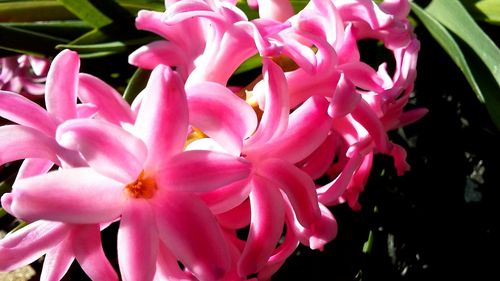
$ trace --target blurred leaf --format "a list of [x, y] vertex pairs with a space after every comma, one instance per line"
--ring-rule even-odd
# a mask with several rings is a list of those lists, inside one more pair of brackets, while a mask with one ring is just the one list
[[0, 22], [30, 22], [39, 21], [62, 20], [68, 20], [75, 19], [75, 16], [63, 6], [59, 3], [54, 1], [19, 1], [17, 2], [12, 2], [0, 3]]
[[56, 45], [68, 43], [68, 40], [44, 34], [17, 28], [0, 25], [0, 38], [5, 38], [5, 40], [0, 40], [0, 48], [2, 48], [11, 51], [36, 55], [44, 55], [48, 56], [56, 54], [55, 47]]
[[467, 9], [475, 19], [485, 21], [492, 24], [500, 25], [500, 2], [497, 0], [461, 0], [462, 3]]
[[261, 66], [262, 64], [262, 60], [259, 54], [256, 54], [245, 61], [237, 68], [234, 74], [240, 74], [247, 71], [254, 69]]
[[309, 2], [309, 0], [290, 0], [291, 3], [296, 13], [302, 10]]
[[3, 216], [7, 215], [7, 212], [2, 208], [0, 208], [0, 218], [5, 217]]
[[366, 254], [366, 253], [370, 253], [372, 250], [374, 242], [373, 231], [371, 230], [370, 229], [367, 241], [363, 244], [363, 247], [362, 252]]
[[131, 78], [123, 95], [124, 99], [130, 104], [131, 104], [138, 94], [146, 87], [147, 83], [148, 80], [151, 73], [151, 70], [147, 70], [139, 68], [135, 71], [135, 72]]
[[[464, 74], [469, 83], [481, 102], [486, 103], [490, 115], [499, 129], [500, 127], [500, 82], [499, 68], [500, 58], [500, 51], [489, 38], [477, 25], [459, 2], [455, 0], [448, 0], [446, 5], [430, 6], [441, 1], [435, 1], [425, 10], [412, 2], [412, 10], [436, 40], [450, 56]], [[484, 64], [490, 73], [493, 81], [488, 81], [488, 75], [485, 75], [484, 71], [479, 71], [481, 62], [478, 62], [468, 51], [468, 55], [464, 54], [464, 49], [445, 26], [455, 33], [457, 37], [461, 39]], [[435, 14], [439, 18], [434, 18]], [[427, 12], [429, 8], [431, 12]]]
[[77, 37], [81, 36], [83, 34], [92, 30], [92, 27], [84, 22], [71, 20], [72, 21], [48, 21], [32, 23], [30, 22], [24, 22], [0, 23], [4, 26], [18, 28], [43, 34], [50, 35], [67, 39], [72, 40]]

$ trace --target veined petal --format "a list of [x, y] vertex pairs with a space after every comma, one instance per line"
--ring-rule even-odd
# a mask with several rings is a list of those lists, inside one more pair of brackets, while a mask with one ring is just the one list
[[21, 95], [14, 93], [4, 91], [0, 91], [0, 116], [11, 121], [21, 125], [33, 128], [42, 132], [49, 136], [53, 136], [55, 133], [56, 125], [54, 119], [41, 107], [37, 104]]
[[174, 191], [204, 192], [212, 190], [245, 178], [250, 174], [250, 163], [242, 158], [236, 157], [225, 153], [221, 153], [203, 150], [194, 150], [181, 153], [171, 158], [169, 162], [162, 166], [156, 174], [156, 178], [157, 183], [160, 188]]
[[38, 259], [50, 249], [56, 245], [69, 234], [70, 226], [62, 223], [43, 221], [36, 221], [15, 232], [9, 234], [0, 241], [0, 271], [9, 271], [29, 264]]
[[146, 169], [151, 168], [155, 169], [172, 156], [182, 151], [187, 137], [189, 119], [187, 101], [183, 83], [178, 75], [169, 68], [161, 64], [152, 71], [148, 84], [144, 90], [147, 94], [143, 97], [134, 128], [136, 135], [142, 139], [148, 148], [148, 157], [145, 166]]
[[331, 126], [331, 120], [327, 113], [328, 101], [322, 97], [312, 97], [293, 112], [290, 116], [288, 128], [281, 136], [268, 143], [250, 146], [242, 151], [250, 158], [269, 157], [281, 158], [292, 163], [296, 163], [304, 159], [308, 156], [321, 145], [327, 136]]
[[240, 276], [247, 276], [251, 274], [259, 272], [260, 269], [264, 267], [267, 261], [276, 247], [283, 231], [285, 213], [283, 197], [279, 189], [269, 184], [265, 178], [255, 175], [252, 180], [252, 190], [250, 194], [251, 216], [250, 231], [245, 246], [238, 263], [238, 272]]
[[306, 160], [304, 164], [300, 166], [301, 169], [309, 175], [314, 181], [324, 175], [333, 162], [336, 155], [335, 151], [336, 152], [338, 140], [339, 137], [335, 134], [330, 134], [326, 139]]
[[119, 125], [123, 122], [132, 124], [134, 120], [130, 107], [117, 91], [112, 87], [96, 77], [88, 74], [79, 74], [79, 81], [78, 96], [83, 103], [90, 103], [97, 106], [98, 113], [101, 117], [110, 122]]
[[66, 238], [60, 242], [57, 246], [49, 250], [46, 254], [44, 258], [42, 270], [40, 276], [40, 280], [61, 280], [67, 272], [75, 258], [73, 251], [72, 239]]
[[72, 237], [74, 239], [73, 246], [76, 258], [81, 267], [92, 280], [118, 280], [118, 276], [104, 253], [101, 242], [100, 229], [98, 224], [91, 224], [89, 225], [80, 225], [73, 230]]
[[80, 64], [79, 55], [75, 52], [67, 49], [60, 52], [53, 60], [47, 76], [45, 98], [46, 107], [48, 112], [59, 121], [67, 120], [76, 117], [76, 107], [78, 83], [78, 76]]
[[98, 172], [104, 175], [126, 184], [135, 180], [142, 170], [145, 159], [148, 152], [144, 143], [139, 139], [130, 133], [118, 126], [101, 120], [89, 119], [76, 119], [67, 121], [60, 125], [56, 133], [56, 138], [59, 143], [66, 148], [76, 150], [80, 152], [91, 167], [92, 167]]
[[200, 199], [189, 193], [183, 192], [169, 192], [164, 194], [164, 197], [153, 201], [157, 222], [158, 230], [162, 241], [172, 252], [198, 279], [210, 281], [220, 279], [229, 269], [231, 260], [227, 245], [222, 232], [217, 223], [215, 218], [208, 208]]
[[252, 134], [257, 126], [257, 118], [253, 109], [245, 102], [227, 88], [217, 83], [211, 82], [202, 82], [191, 86], [186, 90], [189, 110], [189, 115], [190, 123], [215, 140], [223, 146], [227, 151], [236, 156], [240, 155], [241, 150], [244, 140]]
[[118, 259], [123, 281], [146, 280], [152, 280], [155, 274], [157, 256], [159, 245], [158, 230], [157, 232], [153, 211], [150, 204], [144, 199], [129, 199], [124, 209], [121, 218], [117, 241], [118, 247]]
[[275, 159], [268, 159], [259, 165], [257, 173], [267, 179], [285, 192], [292, 205], [296, 215], [301, 224], [305, 227], [308, 227], [316, 221], [320, 216], [320, 212], [314, 183], [311, 178], [297, 167], [281, 159], [273, 158]]
[[342, 117], [352, 112], [357, 105], [361, 99], [361, 95], [357, 93], [354, 85], [350, 81], [346, 79], [344, 74], [342, 74], [334, 93], [332, 97], [332, 100], [328, 109], [329, 115], [334, 119]]
[[37, 158], [46, 159], [58, 164], [61, 163], [60, 162], [57, 156], [62, 151], [53, 138], [47, 136], [39, 131], [28, 127], [17, 125], [6, 125], [0, 127], [0, 165], [8, 162], [28, 158]]
[[64, 169], [33, 177], [22, 179], [15, 183], [11, 196], [10, 209], [15, 216], [29, 221], [43, 219], [73, 223], [98, 223], [111, 221], [117, 218], [121, 213], [125, 198], [123, 194], [123, 184], [98, 174], [92, 168], [76, 168], [72, 169]]
[[264, 80], [255, 86], [254, 91], [257, 96], [265, 96], [265, 104], [264, 111], [259, 126], [252, 137], [248, 141], [247, 145], [254, 143], [264, 143], [274, 138], [283, 134], [287, 128], [290, 108], [288, 95], [289, 96], [287, 84], [284, 73], [278, 65], [271, 60], [263, 58], [263, 66]]

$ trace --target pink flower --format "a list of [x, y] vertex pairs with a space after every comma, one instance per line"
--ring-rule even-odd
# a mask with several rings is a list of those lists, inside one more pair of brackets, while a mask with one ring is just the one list
[[[191, 193], [208, 191], [248, 176], [249, 168], [246, 162], [227, 154], [205, 151], [194, 151], [182, 152], [186, 138], [189, 118], [186, 98], [180, 78], [168, 68], [159, 65], [153, 72], [133, 127], [126, 130], [122, 127], [105, 121], [86, 119], [69, 120], [59, 126], [57, 133], [58, 142], [65, 147], [79, 151], [90, 167], [63, 169], [38, 176], [18, 180], [12, 193], [4, 196], [9, 203], [10, 211], [18, 217], [30, 220], [44, 219], [69, 223], [98, 224], [120, 219], [120, 226], [118, 234], [119, 263], [124, 280], [151, 280], [155, 274], [159, 245], [163, 245], [170, 251], [198, 278], [205, 280], [215, 280], [221, 278], [229, 269], [229, 255], [225, 241], [213, 215], [200, 199]], [[199, 233], [204, 233], [203, 239], [199, 238]], [[177, 266], [177, 262], [168, 266]]]
[[40, 58], [28, 55], [20, 55], [14, 56], [0, 58], [0, 90], [9, 91], [21, 94], [31, 98], [38, 97], [44, 94], [44, 84], [47, 74], [49, 64], [49, 60], [44, 58]]

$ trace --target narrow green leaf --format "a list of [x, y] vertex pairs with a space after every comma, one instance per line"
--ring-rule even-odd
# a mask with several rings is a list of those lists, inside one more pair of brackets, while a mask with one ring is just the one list
[[48, 35], [64, 38], [68, 40], [72, 40], [91, 30], [93, 28], [84, 22], [80, 21], [70, 20], [72, 21], [46, 21], [33, 23], [29, 22], [24, 22], [2, 23], [3, 26], [18, 28]]
[[[414, 3], [411, 3], [413, 12], [428, 30], [434, 38], [444, 49], [455, 63], [461, 70], [474, 91], [481, 102], [485, 103], [491, 117], [499, 129], [500, 127], [500, 95], [500, 89], [498, 84], [493, 76], [493, 72], [486, 72], [482, 71], [481, 64], [480, 56], [477, 50], [471, 47], [469, 48], [470, 52], [464, 53], [467, 48], [462, 47], [448, 30], [435, 18], [425, 10]], [[478, 59], [474, 59], [474, 51], [477, 55]], [[488, 73], [492, 78], [488, 80]], [[482, 66], [486, 70], [487, 65]]]
[[59, 3], [54, 1], [21, 1], [17, 2], [12, 2], [0, 3], [0, 22], [29, 22], [40, 21], [63, 20], [69, 20], [77, 18], [72, 13]]
[[496, 25], [500, 25], [500, 2], [497, 0], [460, 0], [465, 7], [475, 19], [484, 21]]
[[3, 218], [6, 214], [7, 216], [7, 212], [2, 208], [0, 208], [0, 218]]
[[130, 104], [131, 104], [138, 94], [146, 87], [147, 83], [148, 80], [151, 73], [151, 70], [147, 70], [139, 68], [138, 68], [133, 75], [130, 80], [127, 86], [123, 95], [124, 99]]
[[105, 15], [98, 9], [88, 0], [81, 0], [77, 1], [71, 0], [57, 0], [60, 2], [70, 11], [79, 18], [95, 28], [99, 28], [110, 24], [113, 22], [110, 18]]
[[0, 48], [2, 48], [11, 51], [36, 55], [44, 55], [48, 56], [56, 54], [55, 46], [59, 44], [64, 44], [68, 43], [68, 40], [44, 34], [17, 28], [0, 25], [0, 38], [5, 38], [5, 40], [0, 40]]
[[130, 48], [139, 46], [151, 42], [155, 37], [150, 37], [146, 38], [138, 38], [133, 40], [119, 41], [108, 42], [95, 44], [76, 45], [74, 44], [62, 44], [55, 47], [58, 49], [71, 49], [81, 54], [85, 54], [97, 52], [107, 52], [116, 53], [125, 51]]
[[118, 3], [129, 11], [136, 15], [138, 11], [143, 9], [148, 10], [152, 10], [161, 12], [165, 11], [165, 5], [163, 0], [117, 0]]
[[95, 44], [103, 42], [108, 41], [110, 40], [109, 36], [104, 33], [98, 29], [94, 29], [84, 34], [72, 41], [67, 44], [70, 45], [84, 45]]
[[500, 85], [500, 50], [489, 37], [477, 24], [460, 2], [456, 0], [438, 1], [434, 0], [426, 7], [426, 11], [442, 24], [444, 26], [450, 30], [472, 48], [487, 67], [492, 74], [498, 85]]

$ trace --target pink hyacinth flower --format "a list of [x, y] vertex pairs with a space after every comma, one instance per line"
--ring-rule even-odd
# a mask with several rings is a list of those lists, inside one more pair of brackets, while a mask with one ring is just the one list
[[49, 65], [49, 60], [44, 58], [40, 58], [28, 55], [19, 55], [17, 56], [13, 56], [0, 58], [0, 90], [15, 92], [28, 97], [31, 98], [39, 97], [44, 94], [45, 89], [44, 84], [45, 83]]
[[[159, 245], [164, 245], [200, 280], [215, 280], [221, 278], [229, 268], [229, 256], [222, 233], [209, 209], [191, 192], [204, 192], [246, 177], [249, 173], [249, 167], [246, 162], [227, 154], [205, 151], [190, 151], [182, 153], [186, 138], [189, 118], [186, 98], [180, 78], [166, 66], [158, 66], [153, 72], [147, 87], [148, 94], [144, 97], [133, 127], [128, 131], [120, 126], [104, 121], [88, 119], [70, 120], [60, 125], [57, 131], [57, 139], [61, 145], [80, 152], [90, 167], [64, 169], [33, 177], [18, 180], [12, 193], [4, 195], [12, 213], [18, 217], [30, 220], [44, 219], [68, 223], [89, 224], [107, 223], [120, 218], [120, 227], [118, 233], [118, 255], [123, 280], [149, 280], [155, 276]], [[205, 233], [202, 240], [199, 233]]]

